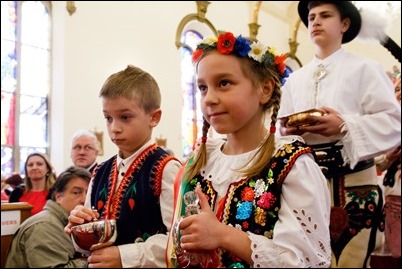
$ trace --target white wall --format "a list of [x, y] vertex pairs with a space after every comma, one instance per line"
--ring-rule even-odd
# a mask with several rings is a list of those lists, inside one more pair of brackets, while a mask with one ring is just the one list
[[[70, 153], [70, 140], [73, 133], [80, 128], [93, 129], [104, 132], [104, 156], [99, 157], [100, 162], [117, 153], [116, 147], [109, 139], [105, 126], [98, 94], [103, 83], [110, 74], [122, 70], [129, 64], [136, 65], [152, 74], [158, 82], [162, 93], [162, 119], [159, 125], [154, 131], [154, 138], [161, 136], [167, 138], [168, 146], [180, 157], [182, 153], [180, 136], [181, 100], [180, 75], [180, 56], [175, 44], [176, 29], [182, 18], [191, 13], [196, 13], [196, 1], [147, 2], [139, 1], [88, 2], [84, 1], [76, 1], [76, 11], [71, 17], [65, 9], [65, 2], [53, 1], [53, 91], [51, 97], [51, 159], [57, 171], [61, 171], [71, 164]], [[229, 2], [211, 1], [206, 16], [212, 22], [216, 29], [229, 30], [238, 34], [249, 35], [249, 24], [253, 5], [246, 2]], [[276, 48], [278, 52], [289, 52], [288, 40], [294, 24], [275, 17], [268, 12], [260, 12], [258, 39]], [[383, 63], [386, 69], [397, 63], [381, 45], [369, 47], [356, 42], [349, 50], [374, 58]], [[307, 62], [313, 54], [304, 26], [301, 24], [298, 39], [300, 45], [296, 54], [303, 62]], [[400, 17], [393, 30], [395, 34], [394, 40], [400, 45]]]

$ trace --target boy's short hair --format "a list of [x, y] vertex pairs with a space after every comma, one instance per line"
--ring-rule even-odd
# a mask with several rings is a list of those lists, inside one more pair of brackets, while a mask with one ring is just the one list
[[161, 107], [161, 96], [159, 87], [155, 79], [150, 74], [139, 68], [129, 64], [126, 69], [113, 74], [106, 80], [98, 96], [110, 98], [123, 97], [130, 99], [136, 99], [143, 108], [145, 112], [150, 112]]

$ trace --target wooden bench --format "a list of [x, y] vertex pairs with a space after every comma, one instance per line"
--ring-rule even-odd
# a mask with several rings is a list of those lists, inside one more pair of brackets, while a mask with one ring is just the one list
[[26, 219], [31, 216], [31, 210], [32, 206], [28, 203], [24, 202], [18, 202], [16, 203], [1, 203], [1, 268], [5, 268], [6, 257], [7, 257], [9, 246], [10, 246], [15, 232], [18, 228], [21, 223]]

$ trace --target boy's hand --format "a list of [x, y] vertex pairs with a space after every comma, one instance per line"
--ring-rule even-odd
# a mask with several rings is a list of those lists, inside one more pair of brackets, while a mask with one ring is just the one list
[[122, 266], [120, 254], [119, 250], [117, 246], [109, 246], [111, 247], [102, 248], [91, 252], [91, 254], [88, 258], [88, 268], [122, 268]]
[[99, 214], [95, 211], [85, 207], [82, 205], [78, 205], [70, 212], [70, 216], [68, 218], [69, 222], [67, 225], [64, 229], [65, 233], [71, 234], [71, 228], [74, 226], [82, 224], [86, 222], [89, 222], [95, 219], [99, 218]]
[[297, 127], [287, 127], [288, 118], [286, 117], [284, 118], [282, 118], [278, 119], [280, 123], [280, 130], [281, 135], [285, 136], [288, 135], [301, 135], [305, 132], [303, 131], [302, 131]]
[[319, 109], [324, 111], [326, 113], [322, 116], [309, 116], [310, 120], [315, 122], [315, 124], [310, 126], [304, 126], [299, 128], [301, 132], [308, 132], [322, 135], [328, 137], [334, 135], [340, 134], [343, 124], [343, 120], [340, 116], [338, 112], [328, 107], [320, 107]]
[[392, 162], [396, 161], [399, 158], [401, 158], [401, 146], [398, 146], [398, 147], [391, 151], [387, 153], [386, 152], [385, 158], [387, 161]]

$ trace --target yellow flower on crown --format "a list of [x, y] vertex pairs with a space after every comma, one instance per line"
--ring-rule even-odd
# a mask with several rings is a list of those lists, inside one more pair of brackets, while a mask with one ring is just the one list
[[258, 41], [256, 42], [254, 42], [250, 45], [251, 49], [249, 53], [248, 52], [248, 56], [261, 63], [264, 55], [267, 50], [269, 51], [269, 49], [264, 45]]
[[209, 45], [211, 45], [211, 46], [219, 40], [215, 37], [207, 37], [203, 39], [202, 43]]

